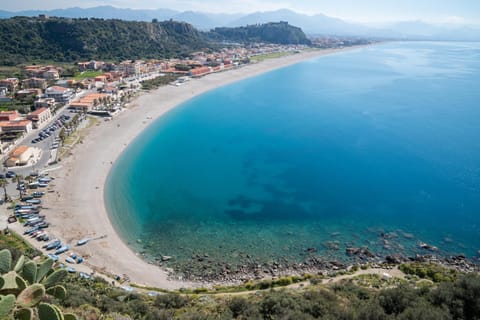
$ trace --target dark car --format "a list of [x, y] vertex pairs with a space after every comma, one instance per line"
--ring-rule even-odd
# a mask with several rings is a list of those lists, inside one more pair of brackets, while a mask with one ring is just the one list
[[16, 173], [12, 171], [8, 171], [5, 176], [8, 178], [12, 178], [16, 177]]

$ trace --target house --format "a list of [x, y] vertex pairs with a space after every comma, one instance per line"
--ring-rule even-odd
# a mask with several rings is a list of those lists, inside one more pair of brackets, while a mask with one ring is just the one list
[[0, 87], [5, 87], [7, 88], [9, 92], [13, 92], [17, 90], [19, 83], [19, 79], [17, 78], [8, 78], [0, 80]]
[[36, 97], [42, 94], [42, 90], [40, 89], [25, 89], [16, 92], [15, 96], [17, 99], [22, 100], [26, 99], [29, 97]]
[[26, 165], [30, 159], [34, 157], [34, 149], [30, 147], [24, 145], [20, 146], [19, 146], [12, 151], [9, 155], [9, 156], [5, 162], [5, 166], [7, 167], [11, 167], [21, 165]]
[[93, 70], [97, 70], [102, 69], [102, 67], [106, 64], [102, 61], [98, 61], [92, 60], [88, 62], [78, 62], [77, 65], [79, 67], [80, 71]]
[[122, 62], [118, 65], [117, 66], [117, 71], [123, 72], [125, 74], [129, 76], [135, 75], [139, 76], [138, 75], [146, 72], [146, 66], [145, 62], [140, 60], [136, 61], [127, 60]]
[[22, 87], [23, 89], [38, 88], [43, 90], [46, 89], [47, 85], [47, 81], [45, 79], [32, 77], [33, 78], [29, 78], [22, 81]]
[[14, 110], [12, 111], [0, 111], [0, 122], [3, 121], [13, 121], [20, 117], [18, 111]]
[[52, 116], [51, 112], [49, 108], [42, 107], [28, 114], [27, 117], [28, 120], [32, 121], [32, 123], [34, 128], [38, 128], [44, 123], [48, 121]]
[[53, 69], [49, 69], [43, 72], [43, 78], [49, 80], [58, 80], [59, 78], [59, 74], [58, 70], [51, 68]]
[[86, 112], [90, 111], [95, 107], [102, 104], [104, 99], [108, 99], [110, 96], [106, 94], [91, 93], [83, 97], [76, 101], [71, 102], [69, 106], [69, 109]]
[[51, 98], [43, 98], [36, 100], [34, 103], [34, 108], [37, 109], [41, 108], [43, 107], [52, 109], [55, 105], [55, 99]]
[[33, 65], [29, 66], [26, 66], [24, 69], [25, 71], [30, 77], [41, 78], [48, 80], [58, 80], [59, 78], [59, 74], [61, 69], [52, 65], [46, 66], [42, 66]]
[[204, 66], [202, 67], [198, 67], [190, 70], [190, 76], [195, 77], [200, 77], [205, 75], [211, 72], [213, 70], [209, 67]]
[[45, 93], [46, 93], [47, 98], [53, 98], [56, 102], [61, 103], [69, 103], [73, 97], [74, 96], [74, 92], [72, 89], [60, 87], [61, 86], [53, 86], [48, 88], [47, 88]]
[[107, 81], [107, 77], [104, 75], [98, 75], [100, 76], [96, 76], [95, 79], [96, 82], [101, 82], [106, 83]]
[[32, 122], [29, 120], [17, 120], [15, 121], [2, 121], [0, 122], [0, 126], [1, 132], [10, 132], [27, 133], [31, 131], [32, 129]]
[[117, 94], [118, 92], [118, 88], [115, 86], [111, 86], [112, 85], [108, 86], [105, 86], [103, 90], [104, 93], [109, 94]]

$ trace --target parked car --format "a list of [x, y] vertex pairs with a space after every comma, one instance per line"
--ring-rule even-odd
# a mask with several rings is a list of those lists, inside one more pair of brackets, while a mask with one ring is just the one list
[[12, 178], [16, 177], [16, 173], [12, 171], [8, 171], [6, 174], [6, 178]]

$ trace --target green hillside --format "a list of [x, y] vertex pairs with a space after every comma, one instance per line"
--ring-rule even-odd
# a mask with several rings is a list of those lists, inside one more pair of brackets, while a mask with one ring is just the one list
[[142, 22], [115, 20], [50, 18], [46, 19], [21, 17], [0, 20], [0, 37], [2, 45], [0, 47], [0, 64], [9, 65], [38, 60], [45, 61], [67, 62], [85, 59], [114, 60], [170, 57], [184, 55], [198, 49], [208, 47], [208, 43], [196, 29], [186, 23], [172, 21], [156, 22]]
[[211, 37], [218, 40], [223, 40], [240, 42], [244, 43], [261, 42], [279, 44], [302, 44], [307, 45], [312, 44], [301, 29], [290, 25], [286, 22], [279, 22], [277, 23], [271, 23], [251, 25], [245, 27], [225, 28], [227, 27], [217, 28], [211, 31]]

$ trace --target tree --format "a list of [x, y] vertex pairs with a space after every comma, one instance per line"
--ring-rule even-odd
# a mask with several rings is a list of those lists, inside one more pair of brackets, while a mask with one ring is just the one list
[[20, 189], [20, 185], [24, 178], [23, 176], [19, 174], [20, 175], [16, 175], [13, 179], [15, 183], [16, 181], [17, 185], [17, 189], [19, 190], [19, 197], [21, 198], [23, 194], [23, 191], [21, 187]]
[[2, 187], [4, 192], [4, 202], [7, 202], [8, 201], [8, 197], [6, 188], [8, 184], [8, 182], [5, 178], [1, 178], [3, 179], [0, 179], [0, 187]]

